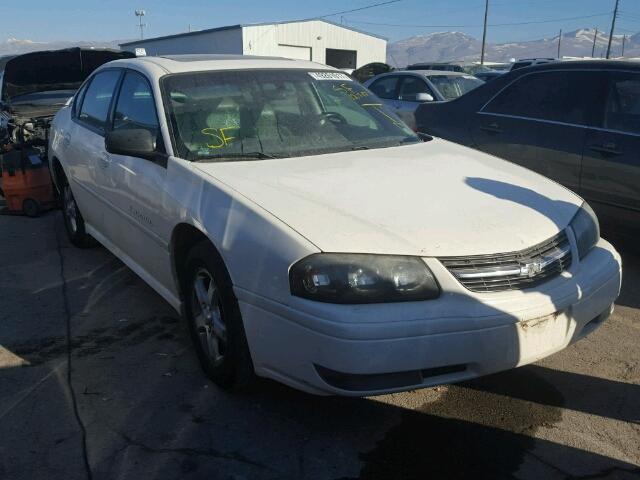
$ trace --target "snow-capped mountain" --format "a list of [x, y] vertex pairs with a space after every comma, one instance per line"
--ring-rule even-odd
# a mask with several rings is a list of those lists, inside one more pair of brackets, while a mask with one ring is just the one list
[[[425, 35], [420, 35], [389, 44], [387, 52], [387, 60], [389, 64], [403, 67], [412, 63], [430, 61], [474, 61], [480, 59], [481, 41], [467, 34], [460, 32], [438, 32]], [[557, 56], [558, 36], [523, 42], [514, 42], [494, 44], [487, 43], [484, 58], [488, 61], [508, 61], [513, 58], [552, 57]], [[579, 57], [591, 55], [595, 33], [595, 29], [580, 29], [575, 31], [564, 33], [561, 40], [561, 56], [574, 56]], [[625, 36], [625, 57], [640, 56], [640, 33]], [[598, 31], [594, 56], [599, 57], [605, 55], [608, 39], [606, 32]], [[623, 35], [614, 35], [611, 48], [611, 56], [616, 57], [621, 55]]]

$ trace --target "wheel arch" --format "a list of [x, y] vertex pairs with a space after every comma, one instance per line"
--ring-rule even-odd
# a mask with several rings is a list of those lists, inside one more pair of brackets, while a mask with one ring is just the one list
[[61, 194], [61, 189], [63, 182], [67, 180], [67, 176], [58, 157], [54, 156], [51, 159], [51, 165], [50, 172], [53, 184], [57, 191]]
[[175, 226], [172, 233], [170, 243], [171, 265], [173, 275], [180, 300], [184, 303], [184, 271], [186, 260], [190, 250], [200, 242], [205, 241], [210, 245], [213, 251], [220, 259], [227, 270], [227, 274], [229, 275], [228, 269], [220, 252], [209, 236], [201, 230], [191, 224], [183, 222]]

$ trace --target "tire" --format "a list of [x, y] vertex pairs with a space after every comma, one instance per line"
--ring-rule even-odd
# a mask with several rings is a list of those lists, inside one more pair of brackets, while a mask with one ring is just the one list
[[40, 213], [40, 207], [39, 203], [35, 200], [31, 198], [26, 198], [23, 202], [22, 210], [25, 215], [29, 217], [33, 218], [37, 217]]
[[221, 257], [209, 242], [201, 241], [189, 252], [183, 272], [184, 314], [201, 366], [208, 377], [220, 387], [230, 390], [245, 390], [254, 384], [256, 379], [238, 302], [233, 291], [230, 277]]
[[84, 220], [80, 212], [70, 187], [66, 180], [62, 187], [62, 212], [67, 233], [70, 242], [75, 246], [79, 248], [89, 248], [95, 246], [96, 242], [90, 235], [86, 233]]

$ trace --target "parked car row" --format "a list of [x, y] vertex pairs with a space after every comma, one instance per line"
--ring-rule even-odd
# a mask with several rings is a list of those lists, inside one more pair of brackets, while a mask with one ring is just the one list
[[553, 62], [515, 70], [451, 102], [421, 104], [416, 113], [418, 130], [433, 135], [492, 154], [529, 168], [563, 184], [588, 200], [603, 219], [625, 229], [640, 227], [640, 64], [628, 61], [589, 61]]
[[449, 63], [418, 63], [407, 66], [405, 70], [396, 70], [385, 64], [369, 64], [353, 72], [353, 76], [375, 93], [386, 105], [392, 109], [412, 128], [416, 129], [415, 112], [421, 103], [430, 102], [440, 102], [452, 100], [491, 80], [501, 76], [504, 72], [499, 72], [477, 64]]
[[441, 102], [456, 98], [483, 84], [478, 78], [461, 72], [428, 70], [410, 70], [408, 71], [396, 71], [379, 75], [367, 81], [365, 85], [374, 93], [389, 107], [397, 113], [414, 131], [416, 126], [415, 117], [415, 112], [419, 105], [426, 102]]
[[[600, 238], [598, 220], [587, 203], [567, 189], [521, 166], [436, 138], [418, 136], [366, 88], [342, 72], [313, 62], [238, 56], [182, 56], [116, 60], [97, 69], [57, 113], [51, 127], [49, 158], [55, 183], [64, 201], [63, 216], [71, 243], [84, 248], [98, 240], [138, 274], [186, 318], [203, 369], [216, 383], [227, 388], [247, 385], [257, 374], [315, 394], [370, 395], [459, 381], [537, 361], [588, 335], [607, 319], [620, 290], [621, 259], [611, 244]], [[426, 94], [414, 85], [416, 80], [442, 94], [440, 85], [418, 71], [399, 75], [392, 91]], [[628, 103], [620, 98], [615, 114], [627, 114]], [[490, 83], [443, 105], [453, 105]]]
[[418, 63], [407, 66], [406, 70], [425, 70], [448, 71], [463, 73], [474, 76], [486, 82], [498, 77], [504, 73], [480, 64], [470, 63], [464, 63], [447, 62], [443, 63]]

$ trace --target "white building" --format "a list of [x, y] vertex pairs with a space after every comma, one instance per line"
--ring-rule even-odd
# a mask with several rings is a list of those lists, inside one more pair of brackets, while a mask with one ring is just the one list
[[339, 68], [354, 69], [371, 62], [386, 62], [386, 39], [378, 36], [360, 31], [324, 20], [302, 20], [267, 24], [235, 25], [129, 42], [119, 45], [124, 50], [134, 52], [136, 48], [144, 48], [147, 55], [200, 54], [238, 54], [283, 57], [310, 60]]

